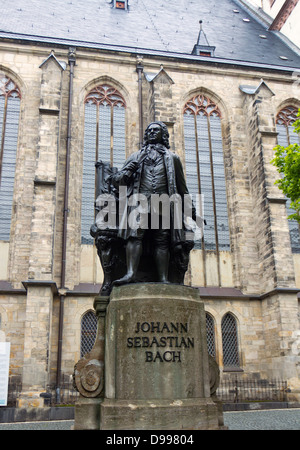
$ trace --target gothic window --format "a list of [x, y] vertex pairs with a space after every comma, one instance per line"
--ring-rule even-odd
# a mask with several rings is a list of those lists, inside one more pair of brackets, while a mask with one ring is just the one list
[[126, 104], [122, 95], [113, 87], [105, 84], [96, 87], [88, 93], [85, 99], [84, 145], [83, 166], [82, 201], [81, 231], [82, 241], [83, 244], [92, 244], [93, 240], [90, 235], [89, 231], [94, 219], [95, 179], [95, 161], [100, 160], [110, 163], [114, 167], [121, 168], [125, 160], [125, 112]]
[[94, 345], [96, 337], [97, 331], [97, 319], [95, 313], [92, 311], [87, 311], [83, 316], [81, 322], [81, 337], [80, 352], [80, 356], [83, 357], [87, 353], [91, 351]]
[[222, 337], [223, 359], [223, 365], [225, 369], [236, 368], [240, 367], [239, 357], [238, 340], [237, 325], [236, 320], [232, 314], [228, 313], [222, 318], [221, 327]]
[[14, 184], [18, 131], [21, 94], [17, 85], [4, 73], [0, 72], [0, 240], [9, 240], [10, 236], [10, 230]]
[[221, 124], [221, 112], [215, 103], [207, 97], [203, 95], [196, 95], [187, 102], [184, 107], [184, 125], [186, 174], [187, 183], [190, 194], [203, 194], [204, 206], [203, 211], [207, 224], [204, 228], [204, 236], [200, 238], [196, 244], [195, 248], [201, 248], [204, 250], [230, 250], [230, 246], [225, 178], [222, 139]]
[[[284, 147], [295, 143], [299, 144], [300, 142], [299, 135], [294, 132], [294, 128], [292, 125], [297, 118], [297, 114], [298, 110], [293, 106], [287, 106], [280, 111], [277, 115], [276, 120], [276, 127], [278, 134], [278, 144]], [[300, 253], [300, 239], [298, 222], [295, 220], [289, 220], [289, 226], [292, 251], [292, 253]], [[293, 214], [294, 212], [290, 207], [291, 202], [288, 198], [287, 203], [287, 215]]]
[[208, 353], [214, 358], [216, 358], [216, 354], [215, 337], [215, 331], [214, 320], [212, 316], [208, 313], [206, 313], [206, 325], [207, 341]]

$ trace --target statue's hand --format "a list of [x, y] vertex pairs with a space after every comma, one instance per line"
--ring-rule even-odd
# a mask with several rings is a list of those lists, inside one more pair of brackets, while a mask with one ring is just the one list
[[136, 172], [139, 166], [139, 163], [136, 161], [132, 161], [126, 166], [125, 170], [131, 173], [132, 174]]
[[90, 228], [90, 235], [94, 238], [95, 238], [98, 231], [98, 228], [95, 222]]

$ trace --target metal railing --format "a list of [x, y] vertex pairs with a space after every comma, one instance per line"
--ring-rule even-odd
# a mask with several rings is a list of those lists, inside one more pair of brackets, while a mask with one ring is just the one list
[[[67, 380], [62, 383], [58, 392], [54, 383], [46, 387], [46, 392], [41, 393], [40, 396], [44, 398], [44, 406], [53, 406], [68, 405], [73, 406], [79, 397], [78, 391], [74, 388], [72, 380]], [[10, 379], [8, 387], [8, 394], [7, 407], [17, 407], [17, 401], [22, 390], [22, 385], [21, 381], [11, 381]]]
[[[223, 378], [216, 392], [217, 397], [224, 403], [262, 402], [284, 402], [288, 401], [287, 395], [290, 391], [288, 387], [287, 381], [275, 379], [270, 379], [242, 378], [238, 376], [227, 378]], [[55, 384], [48, 385], [45, 393], [40, 394], [44, 399], [44, 406], [74, 405], [79, 397], [79, 393], [76, 390], [73, 385], [72, 379], [63, 381], [58, 393]], [[22, 389], [22, 385], [20, 381], [10, 381], [8, 388], [8, 401], [7, 406], [13, 407], [17, 406], [17, 400]]]
[[16, 407], [17, 405], [17, 400], [22, 389], [22, 384], [20, 381], [10, 380], [9, 381], [8, 388], [7, 407]]
[[52, 406], [67, 405], [71, 406], [76, 404], [75, 403], [79, 397], [79, 392], [74, 388], [72, 380], [68, 381], [64, 381], [60, 386], [59, 391], [55, 384], [47, 386], [47, 393], [43, 395], [44, 397], [44, 402], [45, 406]]
[[229, 379], [224, 378], [221, 382], [216, 393], [217, 397], [224, 403], [265, 402], [286, 402], [289, 389], [286, 381], [275, 379], [263, 379], [249, 378], [243, 379], [236, 376]]

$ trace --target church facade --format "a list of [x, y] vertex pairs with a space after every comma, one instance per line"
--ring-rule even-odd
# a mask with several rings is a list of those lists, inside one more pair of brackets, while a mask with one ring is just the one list
[[[238, 374], [242, 377], [279, 378], [288, 381], [291, 399], [299, 399], [300, 339], [300, 244], [298, 224], [288, 220], [289, 202], [274, 184], [279, 175], [271, 163], [277, 143], [284, 145], [300, 141], [292, 126], [300, 106], [299, 64], [300, 52], [280, 39], [276, 33], [264, 29], [263, 23], [239, 2], [234, 0], [220, 2], [230, 37], [225, 43], [222, 33], [210, 31], [213, 11], [201, 11], [208, 18], [199, 27], [200, 11], [191, 0], [177, 17], [187, 25], [196, 13], [195, 31], [162, 27], [163, 12], [157, 2], [124, 2], [88, 1], [85, 16], [85, 31], [77, 24], [77, 37], [56, 34], [54, 38], [46, 34], [30, 32], [29, 20], [20, 0], [13, 5], [14, 13], [27, 20], [27, 29], [22, 33], [8, 20], [11, 29], [0, 32], [0, 130], [1, 134], [0, 199], [0, 325], [1, 341], [11, 342], [10, 378], [23, 381], [18, 406], [42, 406], [44, 393], [49, 384], [58, 384], [72, 376], [75, 363], [91, 348], [95, 334], [94, 299], [101, 287], [103, 276], [96, 249], [89, 231], [94, 219], [95, 183], [95, 161], [102, 160], [120, 168], [127, 157], [140, 148], [145, 127], [152, 121], [162, 121], [168, 126], [171, 149], [181, 157], [190, 193], [203, 193], [206, 225], [190, 255], [190, 264], [185, 283], [198, 289], [206, 310], [208, 349], [220, 366], [222, 377]], [[106, 20], [126, 26], [128, 21], [145, 19], [142, 34], [140, 22], [137, 28], [140, 38], [133, 43], [129, 32], [125, 41], [105, 42], [107, 22], [103, 23], [103, 42], [89, 37], [89, 21], [98, 7]], [[184, 31], [190, 36], [188, 44], [183, 38], [183, 48], [174, 47], [168, 42]]]

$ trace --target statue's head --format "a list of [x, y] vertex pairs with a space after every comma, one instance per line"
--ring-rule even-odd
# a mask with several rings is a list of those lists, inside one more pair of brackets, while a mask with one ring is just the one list
[[169, 141], [169, 134], [167, 126], [162, 122], [158, 121], [157, 122], [153, 122], [149, 124], [145, 131], [144, 138], [144, 145], [159, 143], [163, 144], [166, 148], [170, 148]]

